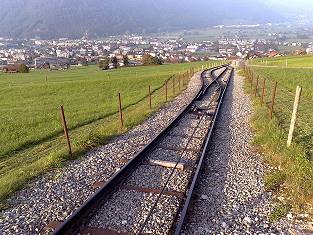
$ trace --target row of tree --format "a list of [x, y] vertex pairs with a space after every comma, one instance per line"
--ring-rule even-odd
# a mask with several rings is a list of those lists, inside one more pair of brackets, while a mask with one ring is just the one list
[[144, 54], [146, 55], [143, 55], [142, 61], [143, 65], [162, 65], [164, 62], [162, 58], [155, 56], [157, 57], [154, 57], [149, 54]]
[[[116, 68], [120, 65], [116, 56], [112, 57], [105, 57], [99, 60], [99, 67], [104, 70], [114, 68]], [[162, 58], [158, 57], [154, 57], [149, 54], [145, 54], [144, 56], [143, 54], [142, 61], [143, 65], [162, 65], [164, 62]], [[123, 55], [122, 61], [125, 67], [129, 65], [129, 59], [127, 55]]]
[[[113, 56], [115, 57], [105, 57], [101, 59], [100, 59], [99, 63], [99, 67], [104, 70], [111, 68], [116, 68], [120, 65], [119, 64], [117, 57]], [[124, 66], [128, 66], [129, 64], [129, 60], [127, 55], [123, 55], [123, 62]]]

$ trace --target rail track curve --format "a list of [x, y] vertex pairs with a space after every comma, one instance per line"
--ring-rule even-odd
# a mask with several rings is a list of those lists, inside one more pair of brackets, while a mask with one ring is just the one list
[[224, 65], [206, 70], [201, 73], [202, 87], [189, 105], [177, 115], [175, 119], [155, 138], [148, 144], [130, 161], [106, 182], [99, 182], [94, 186], [99, 188], [94, 194], [65, 221], [55, 224], [54, 235], [67, 234], [107, 234], [111, 235], [120, 234], [179, 234], [183, 227], [192, 196], [211, 137], [228, 84], [229, 79], [233, 76], [233, 68], [228, 65]]

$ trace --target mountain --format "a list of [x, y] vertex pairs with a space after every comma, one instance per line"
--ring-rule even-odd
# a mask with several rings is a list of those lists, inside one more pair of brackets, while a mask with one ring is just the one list
[[70, 0], [0, 0], [0, 36], [24, 38], [36, 37], [47, 38], [57, 38], [62, 37], [79, 38], [86, 34], [93, 37], [113, 35], [127, 33], [136, 33], [166, 31], [178, 29], [185, 29], [219, 24], [256, 23], [279, 21], [282, 17], [260, 1], [240, 0], [155, 0]]
[[297, 15], [307, 15], [312, 16], [313, 14], [313, 7], [312, 0], [284, 0], [283, 5], [281, 0], [268, 0], [265, 2], [268, 7], [274, 8], [280, 11], [284, 16]]

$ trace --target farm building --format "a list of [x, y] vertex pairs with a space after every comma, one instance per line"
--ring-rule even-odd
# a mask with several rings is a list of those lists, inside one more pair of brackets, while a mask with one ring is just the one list
[[3, 72], [8, 73], [17, 73], [18, 71], [18, 65], [14, 64], [16, 65], [8, 65], [3, 67]]
[[271, 51], [268, 55], [269, 58], [279, 57], [283, 56], [276, 51]]
[[28, 73], [29, 71], [29, 69], [25, 64], [21, 63], [19, 64], [13, 64], [13, 65], [11, 64], [3, 67], [3, 72], [8, 73]]
[[70, 65], [70, 60], [66, 58], [50, 57], [39, 57], [35, 59], [35, 68], [40, 69], [69, 69]]

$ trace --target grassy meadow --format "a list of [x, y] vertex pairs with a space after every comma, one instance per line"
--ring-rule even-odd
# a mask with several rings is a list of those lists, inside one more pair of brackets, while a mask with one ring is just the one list
[[[280, 193], [277, 195], [284, 195], [288, 202], [301, 211], [310, 208], [313, 204], [313, 114], [312, 110], [313, 98], [313, 69], [287, 68], [283, 68], [275, 67], [271, 68], [265, 67], [252, 67], [251, 68], [254, 74], [252, 86], [249, 80], [246, 80], [246, 91], [250, 93], [254, 96], [257, 76], [259, 79], [258, 97], [254, 99], [254, 113], [252, 122], [256, 132], [255, 143], [261, 147], [265, 154], [265, 159], [274, 169], [266, 178], [265, 184], [269, 190]], [[286, 144], [288, 135], [296, 89], [297, 85], [303, 88], [300, 102], [293, 142], [291, 147], [287, 148]], [[273, 82], [278, 81], [273, 120], [269, 120], [269, 107], [271, 102]], [[261, 107], [260, 98], [262, 91], [263, 79], [266, 79], [266, 87], [265, 104]], [[305, 57], [300, 61], [306, 61], [302, 64], [298, 64], [299, 68], [308, 64], [309, 57]]]
[[[313, 68], [313, 56], [311, 55], [307, 55], [305, 56], [289, 56], [270, 58], [262, 58], [250, 60], [250, 64], [252, 65], [269, 66], [282, 67], [286, 67], [286, 63], [287, 65], [287, 67], [295, 68], [299, 67], [309, 67]], [[287, 64], [286, 62], [287, 59]]]
[[[105, 143], [114, 136], [124, 132], [143, 121], [152, 113], [165, 103], [163, 84], [172, 75], [185, 72], [191, 68], [199, 69], [202, 65], [206, 67], [214, 64], [209, 62], [181, 64], [143, 67], [122, 68], [110, 71], [103, 71], [95, 66], [76, 68], [66, 71], [32, 71], [28, 74], [10, 74], [0, 73], [0, 184], [0, 201], [4, 199], [23, 186], [27, 181], [52, 168], [62, 166], [69, 158], [66, 147], [60, 117], [60, 105], [63, 103], [73, 149], [73, 155], [75, 159], [91, 148]], [[123, 110], [125, 118], [125, 127], [122, 131], [119, 126], [118, 103], [118, 92], [121, 92]], [[152, 93], [152, 110], [148, 109], [148, 85], [151, 85]], [[177, 85], [175, 95], [170, 84], [168, 94], [170, 100], [179, 94]]]

